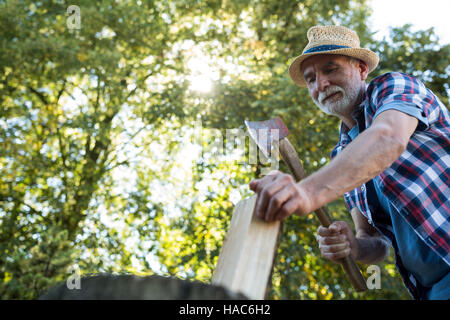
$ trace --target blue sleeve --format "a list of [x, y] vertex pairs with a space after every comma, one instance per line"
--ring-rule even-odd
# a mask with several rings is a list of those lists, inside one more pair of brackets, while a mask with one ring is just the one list
[[377, 109], [373, 117], [372, 121], [381, 113], [388, 110], [396, 110], [402, 112], [415, 118], [419, 120], [418, 130], [424, 130], [428, 129], [429, 125], [428, 120], [423, 113], [422, 109], [417, 106], [417, 105], [405, 102], [400, 103], [392, 102], [394, 103], [389, 103], [382, 106], [381, 108]]

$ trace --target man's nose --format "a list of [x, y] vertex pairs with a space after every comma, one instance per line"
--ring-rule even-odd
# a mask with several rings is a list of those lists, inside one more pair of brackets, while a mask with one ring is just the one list
[[328, 77], [324, 75], [317, 75], [317, 80], [316, 82], [317, 90], [320, 92], [324, 91], [330, 84]]

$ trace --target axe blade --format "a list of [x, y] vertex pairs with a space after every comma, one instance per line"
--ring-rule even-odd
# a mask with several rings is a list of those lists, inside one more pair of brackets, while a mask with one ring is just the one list
[[[289, 132], [282, 119], [278, 116], [272, 119], [261, 121], [251, 121], [245, 120], [245, 123], [251, 137], [255, 142], [259, 148], [268, 159], [270, 150], [271, 152], [272, 141], [277, 138], [280, 140], [288, 136]], [[272, 135], [273, 131], [271, 130], [278, 130], [278, 137]]]

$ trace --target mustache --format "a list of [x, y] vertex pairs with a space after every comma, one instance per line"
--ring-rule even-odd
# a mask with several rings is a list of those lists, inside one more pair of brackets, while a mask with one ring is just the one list
[[344, 89], [336, 85], [335, 85], [325, 89], [325, 91], [319, 92], [318, 99], [319, 103], [321, 103], [322, 104], [325, 99], [331, 95], [339, 92], [345, 95]]

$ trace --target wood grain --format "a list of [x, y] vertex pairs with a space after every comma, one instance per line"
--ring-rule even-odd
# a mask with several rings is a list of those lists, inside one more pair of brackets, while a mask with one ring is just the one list
[[269, 283], [274, 260], [276, 253], [281, 223], [278, 221], [268, 223], [257, 217], [254, 213], [256, 198], [256, 196], [239, 201], [235, 207], [228, 232], [224, 241], [212, 279], [212, 283], [223, 286], [233, 291], [242, 293], [252, 299], [264, 299], [268, 283]]

